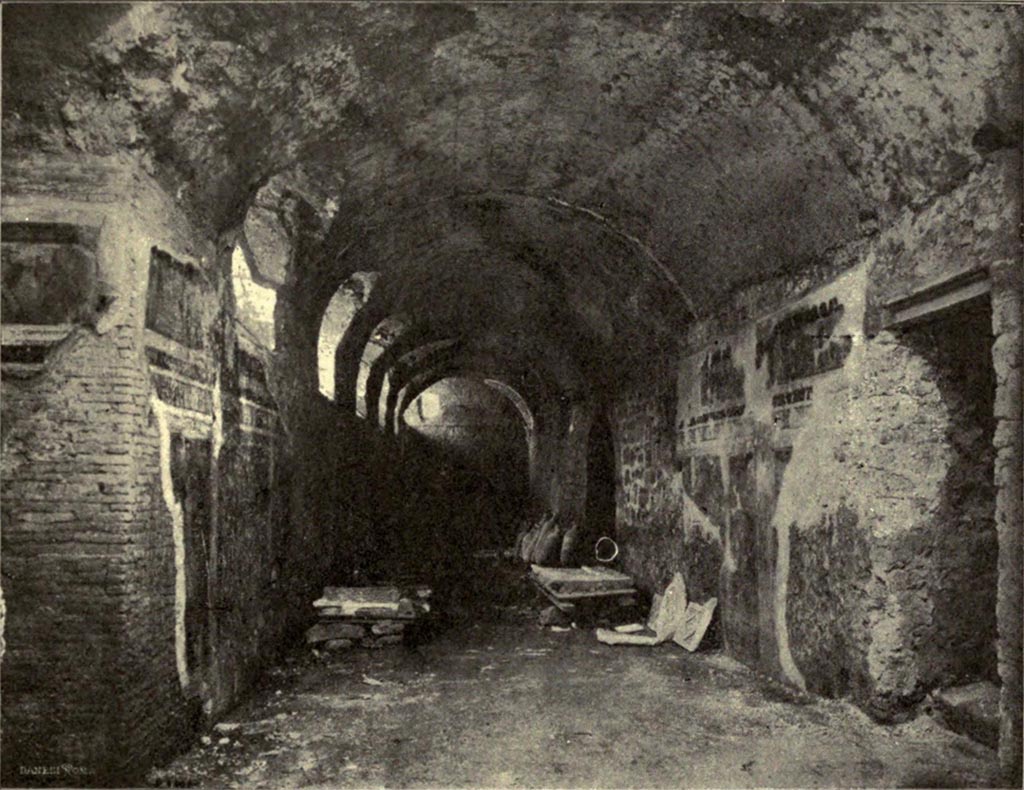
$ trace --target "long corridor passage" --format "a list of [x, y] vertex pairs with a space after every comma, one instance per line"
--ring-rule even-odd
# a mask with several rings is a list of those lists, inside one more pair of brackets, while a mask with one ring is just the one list
[[[0, 425], [0, 786], [473, 786], [478, 787], [1023, 786], [1024, 702], [1024, 243], [1024, 3], [682, 2], [5, 2], [0, 40]], [[606, 647], [589, 628], [553, 630], [528, 573], [570, 623], [590, 597], [617, 608], [608, 627], [657, 623], [661, 595], [708, 628], [699, 647]]]

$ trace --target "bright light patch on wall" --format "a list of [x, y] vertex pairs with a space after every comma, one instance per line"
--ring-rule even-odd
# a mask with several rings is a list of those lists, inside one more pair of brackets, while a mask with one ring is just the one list
[[368, 405], [366, 401], [366, 394], [369, 375], [373, 364], [384, 350], [383, 346], [371, 340], [365, 348], [357, 377], [356, 390], [356, 412], [358, 416], [365, 418], [368, 413]]
[[365, 358], [361, 361], [357, 376], [356, 389], [356, 400], [355, 409], [357, 417], [364, 418], [367, 416], [366, 399], [366, 391], [370, 369], [370, 365]]
[[419, 397], [419, 405], [418, 412], [422, 417], [423, 420], [428, 421], [434, 419], [440, 415], [441, 411], [441, 404], [440, 399], [437, 393], [429, 392], [424, 392]]
[[[320, 393], [331, 400], [335, 400], [336, 394], [335, 358], [338, 346], [346, 330], [357, 313], [363, 306], [378, 277], [378, 272], [355, 272], [348, 282], [336, 291], [324, 312], [318, 337], [318, 386]], [[365, 400], [363, 410], [365, 414]]]
[[335, 398], [335, 355], [337, 347], [356, 310], [356, 306], [350, 295], [339, 289], [333, 296], [324, 313], [319, 334], [318, 347], [318, 371], [319, 391], [326, 397], [332, 400]]
[[232, 258], [232, 279], [238, 319], [251, 334], [256, 341], [267, 348], [275, 349], [274, 315], [277, 295], [275, 289], [259, 285], [253, 279], [249, 263], [241, 247], [236, 245]]

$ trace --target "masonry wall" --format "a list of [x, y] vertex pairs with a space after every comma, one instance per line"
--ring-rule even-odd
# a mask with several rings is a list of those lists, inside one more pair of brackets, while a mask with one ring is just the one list
[[931, 687], [976, 678], [996, 679], [997, 518], [993, 504], [999, 476], [993, 473], [999, 407], [1002, 355], [993, 340], [991, 307], [986, 303], [966, 322], [896, 331], [884, 330], [886, 303], [929, 282], [965, 271], [1020, 267], [1019, 241], [1015, 237], [1014, 161], [996, 161], [920, 211], [909, 212], [877, 236], [837, 252], [809, 275], [760, 284], [737, 294], [716, 319], [693, 328], [656, 386], [647, 383], [624, 390], [613, 409], [619, 461], [618, 526], [627, 566], [647, 589], [657, 590], [679, 569], [695, 599], [719, 596], [722, 638], [729, 653], [774, 675], [818, 693], [851, 696], [873, 715], [886, 720], [902, 718]]
[[[146, 383], [133, 357], [130, 332], [118, 331], [100, 339], [81, 329], [51, 353], [52, 369], [30, 382], [13, 380], [6, 370], [2, 389], [3, 453], [3, 585], [7, 608], [2, 702], [6, 776], [20, 784], [32, 780], [18, 771], [69, 764], [86, 782], [113, 769], [108, 760], [117, 737], [116, 689], [124, 679], [120, 637], [130, 604], [129, 524], [150, 499], [144, 482], [136, 475], [137, 459], [131, 438], [119, 428], [145, 405]], [[154, 556], [169, 555], [158, 547]]]
[[[172, 665], [160, 662], [161, 646], [145, 639], [124, 650], [134, 613], [153, 604], [157, 610], [174, 574], [169, 535], [148, 530], [154, 504], [144, 467], [148, 460], [137, 440], [149, 401], [149, 383], [137, 346], [138, 293], [134, 286], [136, 260], [124, 245], [130, 232], [111, 211], [119, 192], [128, 186], [123, 174], [101, 162], [45, 164], [36, 160], [19, 168], [5, 161], [4, 263], [22, 262], [22, 284], [35, 279], [36, 298], [44, 303], [76, 246], [89, 263], [92, 284], [74, 310], [58, 316], [35, 310], [27, 299], [13, 316], [5, 310], [3, 332], [3, 585], [7, 601], [6, 652], [3, 670], [4, 772], [6, 782], [107, 782], [133, 754], [137, 741], [126, 741], [125, 707], [132, 705], [117, 692], [134, 681], [138, 696], [164, 708], [171, 722], [184, 714]], [[142, 557], [164, 570], [144, 579], [136, 573]], [[136, 664], [155, 653], [146, 676], [135, 675]], [[138, 737], [145, 738], [147, 722], [139, 721]], [[51, 278], [38, 277], [48, 266], [56, 270]], [[85, 244], [63, 244], [70, 237]], [[163, 637], [173, 641], [173, 627]]]
[[[99, 784], [138, 781], [149, 766], [184, 746], [205, 723], [232, 704], [282, 647], [288, 634], [301, 627], [310, 591], [329, 564], [320, 544], [292, 534], [290, 513], [291, 489], [287, 443], [267, 381], [270, 358], [235, 332], [231, 311], [229, 250], [217, 251], [145, 175], [106, 160], [82, 158], [4, 162], [4, 277], [16, 269], [17, 310], [5, 311], [3, 330], [3, 587], [7, 611], [3, 673], [4, 782], [15, 784]], [[39, 310], [70, 267], [87, 286], [60, 295], [61, 315]], [[319, 530], [317, 523], [301, 522], [298, 531]]]

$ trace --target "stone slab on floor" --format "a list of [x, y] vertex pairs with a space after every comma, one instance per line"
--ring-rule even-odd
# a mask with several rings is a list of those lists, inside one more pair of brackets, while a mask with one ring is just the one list
[[629, 594], [635, 592], [633, 578], [627, 575], [604, 567], [593, 568], [587, 567], [576, 568], [548, 567], [533, 564], [531, 568], [531, 573], [536, 582], [559, 598], [565, 598], [601, 594]]
[[982, 681], [967, 685], [945, 689], [934, 693], [932, 697], [935, 708], [946, 725], [953, 731], [967, 736], [994, 749], [998, 748], [999, 732], [999, 704], [1000, 690], [994, 683]]

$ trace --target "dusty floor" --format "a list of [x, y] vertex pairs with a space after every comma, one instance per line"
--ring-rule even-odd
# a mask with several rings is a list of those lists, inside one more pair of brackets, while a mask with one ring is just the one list
[[[156, 784], [252, 787], [307, 786], [632, 787], [843, 786], [965, 787], [994, 785], [997, 769], [995, 751], [947, 731], [926, 715], [896, 727], [881, 727], [848, 703], [800, 695], [751, 671], [713, 649], [691, 654], [672, 644], [655, 647], [611, 647], [598, 643], [591, 628], [559, 632], [536, 625], [541, 600], [517, 567], [502, 561], [466, 562], [460, 579], [439, 591], [440, 613], [431, 632], [415, 646], [319, 653], [300, 647], [266, 678], [265, 686], [224, 720], [208, 740], [152, 776]], [[706, 641], [716, 641], [714, 623]]]
[[855, 786], [963, 787], [992, 784], [995, 768], [995, 752], [943, 729], [926, 716], [898, 727], [881, 727], [844, 702], [799, 697], [764, 680], [716, 651], [690, 654], [671, 644], [654, 648], [610, 647], [598, 643], [591, 631], [553, 632], [525, 619], [507, 619], [448, 628], [421, 646], [315, 655], [299, 650], [269, 676], [267, 684], [228, 717], [206, 745], [200, 745], [151, 778], [155, 784], [266, 787], [311, 785], [348, 786], [598, 787]]

